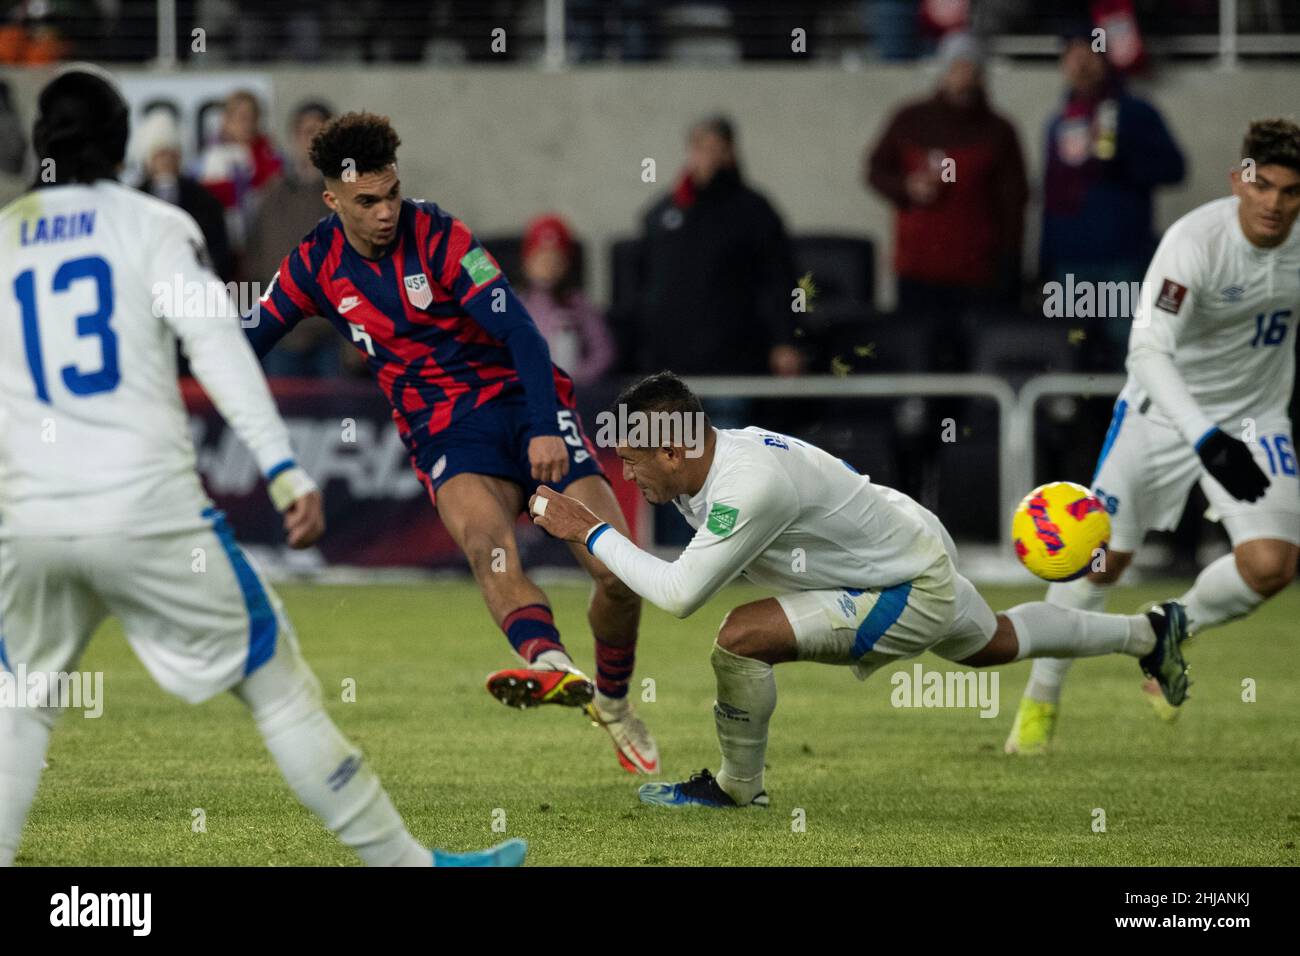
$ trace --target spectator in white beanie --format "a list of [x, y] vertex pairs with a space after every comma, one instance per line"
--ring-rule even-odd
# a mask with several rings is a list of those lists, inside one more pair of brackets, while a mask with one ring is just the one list
[[204, 236], [215, 272], [225, 282], [234, 280], [234, 260], [228, 239], [223, 208], [218, 200], [196, 180], [182, 173], [182, 148], [178, 129], [173, 113], [167, 107], [158, 107], [148, 113], [135, 131], [136, 154], [143, 167], [145, 177], [140, 189], [181, 208], [195, 219]]

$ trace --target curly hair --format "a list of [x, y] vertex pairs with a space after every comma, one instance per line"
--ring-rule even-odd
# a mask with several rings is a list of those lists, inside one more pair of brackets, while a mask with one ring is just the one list
[[349, 112], [331, 119], [313, 138], [309, 153], [312, 164], [327, 178], [340, 179], [345, 171], [359, 175], [378, 171], [396, 162], [396, 152], [401, 142], [388, 117], [365, 112]]
[[1300, 128], [1292, 121], [1282, 118], [1271, 118], [1252, 121], [1242, 144], [1242, 159], [1253, 159], [1257, 166], [1270, 165], [1281, 165], [1300, 174]]

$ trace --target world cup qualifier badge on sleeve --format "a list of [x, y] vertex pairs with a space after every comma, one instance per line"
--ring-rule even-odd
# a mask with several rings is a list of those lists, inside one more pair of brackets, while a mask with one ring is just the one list
[[1156, 301], [1156, 307], [1171, 314], [1177, 314], [1180, 310], [1187, 292], [1187, 287], [1171, 279], [1165, 278], [1162, 284], [1161, 289]]

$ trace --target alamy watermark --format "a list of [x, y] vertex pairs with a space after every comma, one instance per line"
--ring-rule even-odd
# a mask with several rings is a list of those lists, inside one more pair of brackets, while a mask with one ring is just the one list
[[1149, 324], [1151, 308], [1155, 305], [1165, 309], [1169, 293], [1167, 280], [1160, 288], [1144, 281], [1103, 281], [1077, 280], [1073, 272], [1064, 275], [1064, 281], [1050, 281], [1043, 284], [1043, 315], [1048, 318], [1132, 318], [1140, 327]]
[[99, 718], [103, 712], [103, 672], [29, 672], [21, 661], [14, 670], [0, 669], [0, 708], [62, 708], [83, 710], [84, 718]]
[[920, 663], [915, 663], [911, 671], [895, 671], [889, 680], [893, 686], [890, 696], [891, 705], [896, 708], [978, 708], [980, 718], [997, 718], [1000, 707], [1000, 672], [987, 670], [957, 671], [926, 671]]
[[260, 322], [260, 303], [264, 294], [261, 284], [255, 281], [231, 282], [188, 280], [178, 272], [168, 281], [155, 282], [151, 288], [153, 314], [157, 317], [211, 318], [218, 317], [238, 319], [244, 327], [256, 327]]
[[629, 411], [625, 404], [619, 404], [616, 411], [602, 411], [596, 415], [597, 430], [595, 442], [598, 447], [607, 448], [625, 447], [636, 449], [659, 448], [669, 446], [685, 447], [686, 458], [698, 458], [703, 454], [707, 427], [707, 417], [703, 412], [649, 411]]

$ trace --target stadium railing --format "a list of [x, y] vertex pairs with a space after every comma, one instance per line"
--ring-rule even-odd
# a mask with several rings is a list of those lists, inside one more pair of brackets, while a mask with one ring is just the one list
[[998, 463], [999, 535], [1005, 553], [1010, 553], [1010, 515], [1021, 497], [1034, 487], [1035, 411], [1042, 398], [1061, 395], [1090, 397], [1116, 395], [1122, 388], [1126, 377], [1116, 374], [1048, 373], [1029, 378], [1017, 392], [1001, 377], [978, 374], [941, 374], [936, 373], [842, 377], [824, 374], [790, 379], [755, 376], [687, 378], [687, 382], [700, 398], [829, 398], [978, 397], [992, 400], [997, 405], [999, 422]]
[[[1006, 516], [1030, 486], [1021, 487], [1013, 482], [1023, 477], [1024, 469], [1010, 459], [1015, 447], [1008, 441], [1009, 424], [1016, 414], [1017, 394], [1005, 380], [994, 375], [917, 373], [856, 376], [813, 375], [794, 378], [776, 378], [760, 376], [718, 377], [687, 377], [686, 382], [700, 398], [808, 398], [978, 397], [992, 400], [998, 408], [999, 433], [998, 494], [1001, 510]], [[1000, 522], [1002, 542], [1006, 548], [1010, 548], [1009, 520]]]
[[1036, 407], [1042, 399], [1053, 396], [1097, 397], [1118, 395], [1127, 378], [1119, 374], [1049, 373], [1028, 379], [1018, 391], [1011, 415], [1003, 434], [1008, 446], [1005, 450], [1006, 459], [1014, 470], [1009, 478], [1026, 492], [1034, 487], [1034, 451], [1036, 447]]

